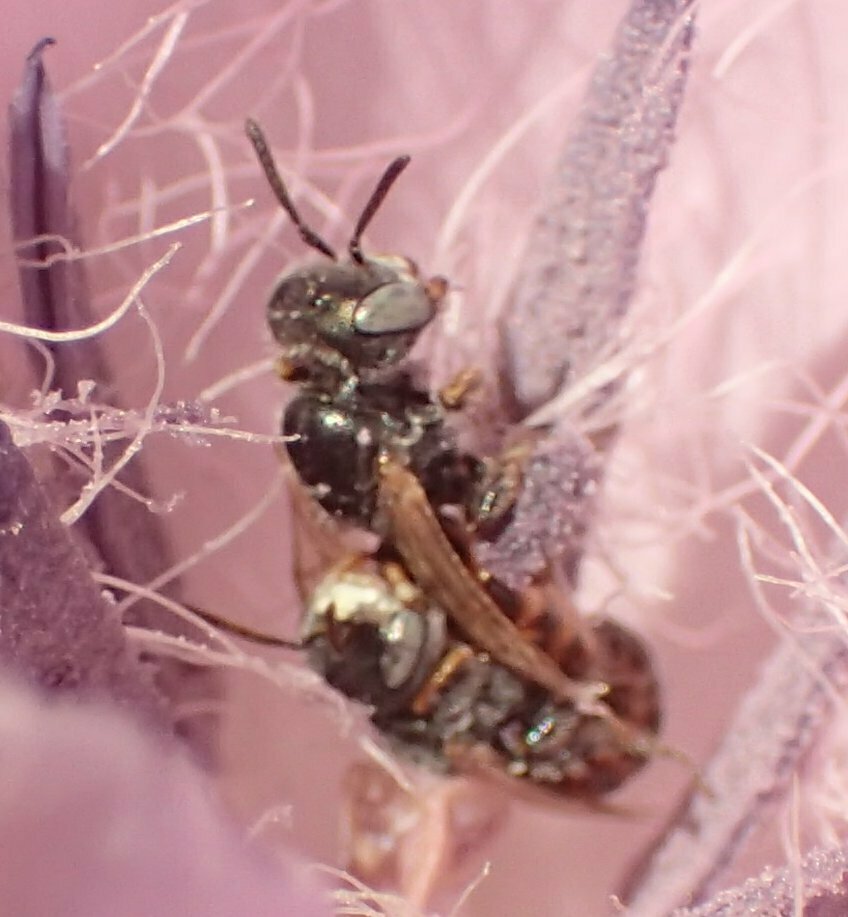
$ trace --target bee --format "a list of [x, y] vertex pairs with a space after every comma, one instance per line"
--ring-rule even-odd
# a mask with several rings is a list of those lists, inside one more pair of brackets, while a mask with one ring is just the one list
[[[288, 641], [200, 611], [205, 620], [258, 644], [303, 650], [311, 667], [335, 690], [370, 708], [370, 721], [392, 750], [408, 761], [441, 774], [505, 778], [512, 787], [595, 804], [644, 766], [656, 749], [660, 718], [660, 692], [649, 655], [639, 637], [609, 617], [583, 618], [550, 582], [517, 594], [478, 569], [442, 535], [425, 548], [415, 539], [436, 522], [422, 487], [410, 473], [393, 466], [381, 473], [391, 478], [383, 499], [401, 497], [402, 517], [413, 517], [409, 532], [395, 527], [373, 555], [354, 554], [330, 564], [331, 552], [324, 557], [324, 572], [304, 594], [304, 614], [298, 641]], [[300, 522], [316, 525], [310, 505], [295, 500]], [[480, 644], [499, 645], [503, 662]], [[332, 552], [332, 538], [323, 545]]]
[[[267, 320], [282, 351], [283, 377], [298, 383], [301, 391], [284, 410], [282, 429], [288, 457], [310, 496], [333, 516], [386, 535], [385, 527], [401, 523], [397, 500], [380, 502], [381, 469], [407, 470], [411, 480], [406, 489], [423, 488], [422, 506], [460, 504], [468, 518], [480, 522], [495, 505], [503, 513], [498, 477], [490, 463], [460, 451], [445, 423], [445, 406], [415, 384], [407, 370], [397, 367], [419, 332], [434, 318], [436, 306], [448, 285], [441, 277], [422, 284], [407, 258], [366, 259], [361, 250], [361, 237], [392, 185], [410, 160], [402, 156], [389, 165], [362, 211], [348, 247], [350, 261], [339, 264], [331, 247], [303, 222], [277, 170], [260, 127], [249, 119], [245, 129], [273, 192], [306, 243], [332, 261], [296, 269], [279, 278], [270, 297]], [[519, 664], [522, 674], [567, 697], [574, 687], [540, 650], [523, 642], [492, 601], [469, 606], [459, 599], [444, 606], [457, 622], [479, 638], [479, 645], [504, 664]], [[444, 557], [451, 554], [437, 521], [431, 520], [430, 532], [440, 537]], [[411, 265], [407, 270], [385, 268], [389, 262]], [[461, 403], [461, 394], [452, 394], [451, 404]], [[444, 569], [459, 569], [461, 564], [446, 565]]]
[[[248, 120], [246, 129], [272, 190], [307, 244], [328, 260], [286, 272], [275, 284], [268, 307], [268, 322], [281, 350], [280, 375], [299, 386], [281, 421], [288, 457], [302, 486], [293, 496], [313, 545], [325, 540], [327, 529], [312, 511], [319, 505], [331, 518], [378, 534], [379, 546], [373, 555], [355, 555], [339, 565], [331, 537], [319, 578], [300, 577], [305, 609], [300, 643], [313, 667], [339, 692], [371, 707], [374, 726], [405, 756], [446, 773], [491, 772], [552, 789], [560, 795], [596, 798], [615, 788], [649, 758], [659, 726], [659, 691], [648, 654], [636, 636], [609, 619], [584, 620], [572, 609], [559, 620], [566, 598], [545, 584], [517, 594], [474, 565], [470, 533], [504, 517], [516, 462], [497, 463], [459, 450], [445, 415], [462, 401], [462, 391], [438, 398], [416, 382], [404, 361], [418, 335], [434, 318], [448, 285], [441, 277], [423, 281], [408, 258], [364, 256], [360, 238], [409, 158], [397, 158], [385, 171], [357, 221], [345, 262], [301, 219], [274, 164], [259, 126]], [[291, 643], [204, 614], [207, 620], [263, 643], [291, 647]], [[458, 517], [442, 511], [449, 506], [460, 507]]]
[[[520, 621], [525, 641], [531, 641], [559, 668], [564, 682], [574, 687], [571, 698], [546, 689], [514, 668], [503, 665], [461, 633], [448, 613], [413, 579], [400, 556], [385, 542], [375, 555], [355, 555], [329, 569], [306, 598], [299, 642], [288, 641], [200, 612], [205, 619], [256, 643], [305, 650], [309, 664], [328, 684], [352, 700], [370, 707], [370, 721], [392, 750], [414, 764], [442, 774], [505, 778], [514, 786], [595, 804], [643, 767], [654, 751], [660, 722], [659, 688], [649, 656], [638, 636], [610, 618], [582, 619], [578, 628], [561, 618], [561, 603], [555, 590], [543, 587], [520, 596], [501, 586], [497, 592], [505, 619]], [[489, 599], [491, 594], [479, 583], [474, 587]]]
[[472, 605], [499, 598], [498, 610], [509, 626], [521, 629], [516, 646], [533, 646], [559, 672], [552, 691], [527, 674], [521, 664], [502, 664], [459, 629], [440, 601], [455, 601], [447, 586], [437, 598], [414, 577], [389, 541], [372, 557], [358, 557], [329, 571], [309, 597], [301, 636], [311, 665], [334, 689], [371, 708], [371, 721], [393, 750], [415, 763], [445, 774], [472, 774], [517, 778], [523, 785], [591, 802], [612, 791], [643, 766], [653, 752], [660, 723], [659, 689], [649, 656], [638, 636], [609, 618], [584, 619], [573, 629], [558, 616], [562, 609], [555, 590], [542, 589], [520, 596], [490, 580], [489, 591], [479, 581], [462, 591]]
[[275, 283], [267, 309], [268, 323], [281, 352], [280, 375], [300, 388], [283, 413], [282, 430], [289, 460], [312, 497], [331, 515], [368, 530], [377, 527], [377, 464], [386, 455], [398, 456], [411, 468], [435, 504], [466, 503], [483, 477], [483, 463], [458, 450], [452, 432], [445, 425], [445, 405], [416, 383], [408, 371], [398, 367], [424, 328], [433, 320], [448, 288], [440, 276], [423, 281], [414, 262], [399, 256], [364, 256], [360, 239], [396, 179], [406, 167], [410, 157], [398, 157], [388, 166], [361, 213], [348, 246], [348, 260], [340, 261], [331, 247], [303, 222], [277, 170], [262, 131], [254, 121], [248, 119], [246, 131], [273, 192], [306, 244], [324, 255], [324, 260], [285, 272]]

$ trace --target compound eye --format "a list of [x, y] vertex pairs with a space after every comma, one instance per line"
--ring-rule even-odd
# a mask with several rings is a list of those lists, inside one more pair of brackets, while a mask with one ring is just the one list
[[353, 327], [356, 332], [369, 336], [418, 331], [428, 324], [435, 317], [435, 309], [433, 303], [419, 284], [404, 282], [386, 283], [363, 298], [356, 307], [353, 317]]
[[420, 656], [426, 635], [426, 620], [424, 616], [409, 612], [402, 612], [393, 615], [389, 623], [380, 630], [385, 643], [380, 665], [383, 678], [387, 687], [393, 690], [403, 687], [416, 673]]

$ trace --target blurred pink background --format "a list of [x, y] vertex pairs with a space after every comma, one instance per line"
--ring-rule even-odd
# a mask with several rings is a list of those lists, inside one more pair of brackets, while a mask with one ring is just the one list
[[[383, 163], [398, 152], [412, 152], [414, 161], [370, 230], [371, 246], [410, 255], [428, 272], [446, 274], [458, 289], [442, 330], [423, 343], [440, 377], [491, 352], [494, 313], [515, 271], [525, 233], [597, 55], [605, 50], [626, 3], [411, 0], [403, 4], [332, 2], [161, 4], [129, 1], [104, 13], [98, 5], [44, 0], [8, 16], [0, 93], [9, 100], [30, 47], [46, 33], [59, 40], [44, 60], [68, 116], [74, 160], [81, 169], [73, 190], [89, 249], [225, 204], [215, 220], [90, 261], [87, 273], [98, 311], [106, 314], [174, 238], [184, 247], [143, 296], [167, 347], [166, 400], [193, 399], [217, 380], [274, 353], [264, 323], [264, 303], [275, 274], [304, 252], [272, 203], [240, 129], [248, 113], [265, 125], [286, 175], [308, 180], [303, 205], [319, 231], [339, 243]], [[841, 400], [824, 409], [821, 402], [844, 381], [848, 263], [844, 255], [847, 134], [844, 3], [707, 0], [701, 4], [691, 74], [669, 168], [659, 177], [629, 334], [658, 346], [631, 379], [630, 409], [611, 467], [581, 599], [587, 609], [606, 608], [642, 631], [654, 651], [666, 693], [665, 741], [698, 762], [705, 761], [774, 638], [754, 604], [735, 540], [740, 511], [788, 546], [789, 539], [744, 467], [749, 442], [793, 463], [792, 469], [841, 520], [846, 512]], [[674, 760], [657, 760], [614, 798], [628, 815], [606, 815], [513, 802], [505, 822], [447, 878], [437, 904], [445, 912], [488, 859], [492, 870], [465, 904], [464, 914], [572, 915], [613, 913], [609, 897], [675, 808], [692, 774]], [[357, 728], [344, 735], [328, 707], [246, 675], [233, 675], [223, 714], [222, 793], [242, 823], [250, 827], [271, 807], [284, 806], [291, 816], [262, 835], [317, 862], [338, 863], [340, 791], [349, 763], [361, 759]], [[268, 444], [213, 439], [203, 444], [158, 436], [144, 449], [159, 500], [181, 499], [163, 519], [178, 561], [234, 525], [279, 479], [278, 462]], [[183, 581], [186, 600], [278, 632], [293, 634], [299, 613], [288, 564], [287, 507], [279, 498], [242, 535], [192, 568]], [[105, 340], [127, 398], [145, 405], [154, 382], [152, 353], [142, 323], [131, 315]], [[275, 433], [284, 391], [268, 370], [214, 402], [243, 431]], [[825, 825], [804, 787], [799, 794], [801, 849], [838, 835], [845, 827], [837, 790]], [[728, 882], [785, 858], [779, 828], [787, 822], [791, 799]], [[125, 121], [141, 91], [145, 103], [113, 149], [98, 158], [97, 151]], [[792, 605], [788, 589], [767, 593], [778, 612]], [[113, 60], [115, 49], [140, 33], [151, 15], [163, 17]], [[805, 447], [798, 444], [813, 415], [824, 419]], [[4, 269], [3, 300], [15, 302], [14, 278]], [[479, 166], [497, 148], [502, 151], [486, 173]], [[198, 338], [213, 309], [221, 317]], [[252, 209], [233, 209], [250, 196], [258, 201]], [[278, 231], [260, 244], [273, 219]]]

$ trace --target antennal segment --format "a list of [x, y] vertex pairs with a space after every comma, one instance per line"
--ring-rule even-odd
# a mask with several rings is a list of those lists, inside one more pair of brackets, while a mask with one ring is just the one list
[[244, 638], [256, 644], [298, 651], [305, 649], [305, 643], [301, 641], [292, 641], [256, 630], [248, 626], [240, 624], [196, 606], [187, 604], [185, 607], [189, 608], [194, 614], [208, 623], [230, 634]]
[[409, 163], [411, 158], [407, 155], [403, 155], [393, 160], [386, 169], [365, 206], [358, 220], [348, 247], [351, 260], [355, 263], [364, 264], [364, 257], [361, 250], [361, 237], [396, 180]]
[[278, 201], [291, 219], [303, 241], [309, 246], [319, 251], [335, 261], [336, 255], [332, 248], [316, 233], [305, 224], [294, 205], [276, 166], [263, 132], [257, 122], [248, 118], [245, 123], [245, 131], [254, 148], [267, 180]]

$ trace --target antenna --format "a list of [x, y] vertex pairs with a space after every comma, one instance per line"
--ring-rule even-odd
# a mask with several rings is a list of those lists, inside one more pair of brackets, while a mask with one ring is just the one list
[[336, 254], [324, 240], [304, 223], [293, 203], [278, 171], [263, 132], [257, 122], [248, 118], [245, 123], [245, 131], [254, 148], [267, 180], [278, 201], [289, 216], [306, 244], [332, 259], [336, 261]]
[[184, 603], [185, 607], [189, 609], [200, 618], [226, 632], [246, 639], [256, 644], [299, 651], [305, 649], [305, 643], [292, 641], [256, 630], [248, 626], [237, 623], [201, 608]]
[[348, 248], [351, 260], [357, 264], [363, 264], [365, 260], [361, 250], [361, 237], [396, 180], [409, 163], [411, 158], [407, 155], [403, 155], [393, 160], [386, 169], [365, 206], [357, 222], [351, 239]]

